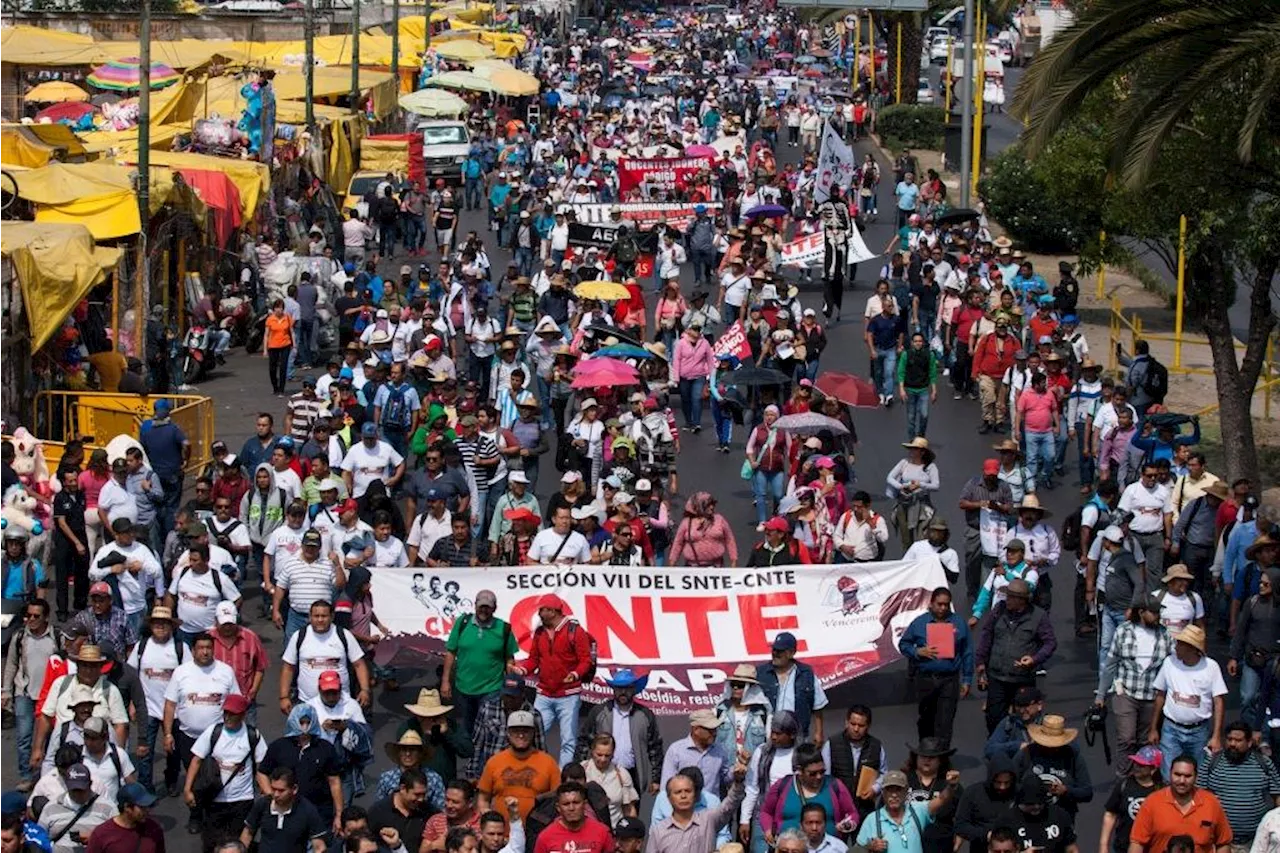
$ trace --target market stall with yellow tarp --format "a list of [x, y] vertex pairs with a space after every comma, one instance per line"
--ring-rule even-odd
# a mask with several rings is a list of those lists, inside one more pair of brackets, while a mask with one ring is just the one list
[[246, 222], [253, 219], [261, 199], [270, 189], [270, 170], [266, 164], [251, 160], [244, 160], [193, 153], [163, 151], [151, 153], [151, 163], [178, 168], [186, 168], [219, 171], [228, 176], [236, 186], [240, 196], [242, 217]]
[[470, 24], [453, 18], [451, 22], [451, 30], [433, 37], [433, 42], [460, 38], [477, 40], [481, 43], [490, 46], [499, 58], [511, 59], [526, 49], [528, 40], [524, 34], [495, 30], [484, 25]]
[[511, 64], [502, 60], [486, 59], [472, 63], [472, 73], [489, 80], [500, 94], [511, 96], [527, 96], [539, 94], [541, 82], [534, 76], [516, 68]]
[[7, 64], [53, 67], [62, 66], [95, 65], [108, 61], [109, 57], [91, 37], [25, 25], [20, 25], [0, 29], [0, 62]]
[[[171, 41], [151, 41], [151, 58], [153, 62], [158, 62], [180, 70], [201, 66], [217, 56], [232, 63], [242, 63], [249, 60], [249, 52], [244, 48], [245, 43], [231, 40], [205, 40], [189, 38]], [[117, 60], [139, 56], [139, 43], [135, 41], [98, 41], [96, 46], [111, 58]]]
[[36, 352], [53, 336], [69, 313], [91, 289], [102, 281], [119, 260], [120, 249], [97, 246], [90, 230], [82, 224], [26, 222], [8, 222], [0, 232], [0, 252], [12, 261], [21, 289], [24, 307], [32, 337], [30, 351]]
[[[79, 137], [87, 153], [94, 154], [135, 155], [139, 146], [138, 132], [135, 128], [121, 131], [105, 130], [82, 132]], [[152, 150], [168, 150], [177, 136], [190, 131], [190, 123], [152, 124], [149, 129], [150, 146]]]
[[[33, 204], [37, 223], [67, 223], [84, 225], [98, 241], [126, 237], [139, 232], [140, 220], [133, 179], [136, 168], [102, 162], [88, 163], [50, 163], [42, 168], [13, 172], [19, 197]], [[166, 168], [152, 168], [150, 176], [150, 209], [153, 214], [175, 195], [172, 173]], [[196, 218], [203, 220], [203, 205], [193, 196], [180, 199]]]
[[15, 124], [6, 124], [0, 130], [0, 162], [6, 166], [21, 167], [27, 169], [39, 168], [57, 159], [57, 147], [44, 142], [26, 126]]

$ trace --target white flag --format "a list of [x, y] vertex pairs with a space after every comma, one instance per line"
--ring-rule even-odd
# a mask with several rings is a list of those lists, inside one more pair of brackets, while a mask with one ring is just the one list
[[814, 191], [814, 200], [820, 204], [828, 200], [831, 186], [839, 186], [843, 189], [849, 188], [853, 182], [856, 165], [853, 149], [842, 140], [828, 120], [824, 125]]

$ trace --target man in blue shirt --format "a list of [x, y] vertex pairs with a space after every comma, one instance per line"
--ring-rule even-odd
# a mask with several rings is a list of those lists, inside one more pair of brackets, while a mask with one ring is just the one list
[[52, 853], [52, 843], [46, 829], [29, 818], [26, 806], [26, 794], [20, 791], [5, 792], [0, 802], [0, 809], [3, 813], [4, 825], [7, 831], [15, 820], [21, 829], [22, 852], [38, 850]]
[[3, 532], [4, 555], [3, 564], [3, 612], [15, 614], [23, 612], [29, 600], [39, 597], [43, 598], [48, 584], [41, 561], [29, 555], [27, 551], [30, 533], [16, 524], [10, 524]]
[[170, 419], [171, 403], [166, 399], [158, 399], [154, 405], [154, 417], [142, 425], [140, 441], [155, 472], [160, 481], [164, 496], [164, 503], [157, 505], [157, 513], [160, 524], [160, 542], [173, 529], [176, 512], [182, 496], [183, 489], [184, 469], [190, 458], [191, 445], [183, 430]]
[[[917, 731], [920, 738], [937, 737], [949, 746], [958, 702], [969, 694], [974, 673], [973, 647], [966, 622], [952, 611], [952, 594], [946, 586], [936, 588], [931, 595], [928, 612], [919, 616], [910, 623], [899, 642], [899, 651], [911, 662], [909, 666], [915, 674], [916, 695], [918, 703]], [[952, 650], [943, 650], [929, 643], [929, 628], [931, 624], [950, 625], [953, 632]], [[946, 651], [952, 652], [945, 657], [941, 656]]]
[[949, 770], [946, 775], [946, 785], [941, 794], [926, 802], [907, 802], [908, 784], [906, 774], [897, 769], [884, 774], [882, 786], [883, 806], [864, 819], [857, 837], [857, 844], [874, 853], [924, 853], [923, 836], [925, 828], [933, 823], [936, 814], [954, 801], [959, 780], [959, 771]]
[[916, 212], [919, 194], [919, 188], [916, 184], [914, 174], [908, 171], [896, 186], [895, 191], [898, 212], [897, 227], [901, 228], [907, 221], [909, 216]]
[[883, 296], [881, 302], [881, 314], [870, 319], [867, 324], [865, 338], [872, 364], [872, 375], [877, 385], [880, 404], [886, 408], [891, 405], [896, 387], [896, 371], [897, 357], [902, 348], [903, 338], [902, 324], [894, 313], [894, 303], [891, 296]]

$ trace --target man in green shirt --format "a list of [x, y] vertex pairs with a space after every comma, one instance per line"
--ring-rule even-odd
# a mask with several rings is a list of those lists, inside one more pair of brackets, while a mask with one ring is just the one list
[[447, 641], [441, 687], [442, 698], [456, 707], [456, 719], [467, 732], [471, 732], [483, 701], [501, 690], [504, 677], [513, 665], [518, 646], [510, 625], [494, 615], [497, 607], [496, 595], [492, 591], [482, 590], [476, 596], [474, 614], [464, 614], [454, 624]]

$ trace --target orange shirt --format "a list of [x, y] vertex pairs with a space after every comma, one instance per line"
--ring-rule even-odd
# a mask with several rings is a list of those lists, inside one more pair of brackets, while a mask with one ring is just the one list
[[1232, 839], [1232, 831], [1218, 799], [1214, 794], [1201, 788], [1196, 789], [1189, 812], [1184, 814], [1174, 800], [1171, 788], [1166, 787], [1148, 796], [1142, 804], [1130, 833], [1130, 841], [1142, 844], [1147, 853], [1164, 853], [1171, 838], [1180, 835], [1188, 835], [1194, 840], [1196, 853], [1211, 853], [1216, 847], [1228, 844]]
[[535, 750], [524, 759], [520, 759], [508, 748], [497, 753], [486, 763], [477, 787], [489, 798], [491, 808], [500, 806], [504, 797], [511, 796], [518, 800], [521, 819], [525, 819], [533, 807], [537, 796], [554, 790], [560, 785], [560, 771], [555, 759], [545, 752]]
[[292, 346], [293, 341], [292, 334], [292, 319], [286, 312], [278, 316], [273, 312], [266, 317], [266, 348], [273, 349]]

